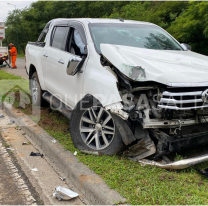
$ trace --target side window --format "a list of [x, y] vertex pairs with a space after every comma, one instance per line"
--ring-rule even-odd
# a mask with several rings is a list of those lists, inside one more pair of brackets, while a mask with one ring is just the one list
[[52, 38], [51, 42], [51, 46], [59, 49], [63, 49], [63, 40], [64, 42], [66, 32], [68, 27], [64, 27], [56, 26], [58, 27], [54, 27], [51, 38]]
[[76, 28], [70, 27], [69, 33], [66, 43], [66, 48], [65, 50], [70, 53], [74, 54], [78, 56], [82, 56], [84, 54], [85, 46], [85, 45], [82, 40], [79, 32]]

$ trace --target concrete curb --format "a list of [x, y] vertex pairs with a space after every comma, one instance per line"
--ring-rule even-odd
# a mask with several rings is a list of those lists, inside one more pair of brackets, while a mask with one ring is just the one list
[[81, 199], [85, 199], [88, 204], [101, 205], [111, 205], [117, 202], [123, 202], [127, 201], [119, 193], [114, 190], [110, 189], [107, 185], [101, 178], [82, 163], [69, 151], [66, 151], [62, 145], [57, 142], [54, 144], [51, 140], [55, 139], [52, 137], [26, 115], [20, 111], [14, 108], [9, 104], [4, 102], [2, 106], [7, 115], [15, 121], [16, 125], [20, 126], [27, 135], [29, 137], [29, 141], [41, 152], [49, 163], [58, 171], [56, 172], [63, 174], [64, 177], [66, 177], [66, 182], [68, 181], [72, 183], [78, 191]]

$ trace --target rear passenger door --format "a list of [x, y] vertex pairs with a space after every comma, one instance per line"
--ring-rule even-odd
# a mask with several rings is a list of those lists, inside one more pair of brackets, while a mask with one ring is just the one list
[[60, 90], [60, 83], [62, 80], [58, 77], [61, 77], [57, 74], [59, 73], [59, 64], [60, 60], [59, 56], [61, 51], [65, 48], [64, 44], [66, 36], [68, 32], [69, 27], [66, 25], [60, 24], [58, 24], [54, 26], [52, 31], [51, 34], [50, 40], [46, 46], [44, 47], [42, 63], [43, 73], [45, 86], [48, 91], [54, 95], [59, 96]]

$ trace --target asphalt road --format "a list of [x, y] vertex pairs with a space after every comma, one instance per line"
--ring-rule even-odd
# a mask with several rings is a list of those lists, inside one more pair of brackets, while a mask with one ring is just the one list
[[[5, 146], [7, 145], [0, 136], [0, 192], [0, 205], [30, 205], [36, 203], [40, 203], [40, 201], [36, 202], [36, 200], [40, 198], [39, 197], [37, 193], [32, 186], [24, 172], [22, 170], [17, 161], [15, 157], [11, 151], [6, 149]], [[34, 199], [33, 197], [37, 198], [36, 199]]]
[[9, 174], [7, 168], [3, 159], [0, 154], [0, 190], [0, 204], [3, 205], [23, 205], [25, 204], [23, 195], [20, 194], [12, 176]]
[[0, 70], [3, 70], [9, 73], [13, 74], [17, 76], [20, 76], [26, 79], [28, 79], [28, 76], [25, 69], [25, 60], [22, 58], [17, 58], [16, 62], [17, 68], [18, 69], [10, 69], [8, 66], [6, 67], [1, 68]]

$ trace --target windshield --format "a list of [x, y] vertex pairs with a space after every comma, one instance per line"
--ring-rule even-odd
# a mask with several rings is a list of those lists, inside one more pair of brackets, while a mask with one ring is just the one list
[[153, 25], [132, 24], [118, 23], [120, 24], [112, 23], [104, 23], [100, 24], [96, 23], [90, 23], [89, 26], [92, 37], [96, 48], [99, 53], [101, 53], [100, 50], [100, 44], [102, 43], [107, 44], [111, 44], [143, 48], [159, 50], [183, 50], [179, 44], [167, 33], [158, 27]]

